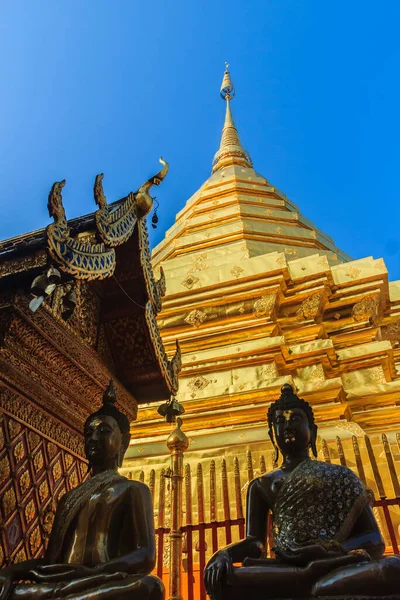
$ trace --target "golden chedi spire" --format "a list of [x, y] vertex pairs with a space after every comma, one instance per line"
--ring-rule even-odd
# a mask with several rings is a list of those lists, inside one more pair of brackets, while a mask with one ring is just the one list
[[221, 98], [226, 101], [226, 113], [224, 125], [221, 138], [220, 147], [214, 157], [213, 164], [213, 172], [222, 169], [227, 166], [236, 165], [252, 168], [252, 161], [248, 152], [242, 147], [237, 129], [234, 123], [230, 106], [230, 102], [233, 98], [235, 94], [235, 89], [232, 83], [227, 62], [220, 91]]

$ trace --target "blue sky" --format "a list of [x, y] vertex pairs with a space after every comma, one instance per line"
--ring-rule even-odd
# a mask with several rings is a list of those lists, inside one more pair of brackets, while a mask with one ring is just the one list
[[178, 1], [106, 0], [25, 0], [21, 2], [3, 0], [0, 28], [1, 111], [0, 162], [1, 239], [48, 225], [47, 196], [52, 183], [65, 177], [64, 202], [68, 218], [94, 211], [92, 188], [95, 174], [105, 172], [104, 187], [109, 202], [125, 195], [157, 171], [160, 154], [170, 162], [170, 174], [156, 193], [159, 204], [160, 227], [151, 235], [155, 245], [174, 220], [175, 214], [210, 174], [212, 157], [218, 146], [225, 108], [218, 94], [225, 61], [230, 62], [236, 94], [232, 109], [244, 145], [251, 154], [256, 169], [290, 197], [313, 223], [333, 237], [338, 246], [356, 259], [371, 255], [385, 258], [391, 280], [400, 279], [400, 241], [398, 233], [399, 91], [400, 37], [398, 33], [400, 2], [293, 0]]

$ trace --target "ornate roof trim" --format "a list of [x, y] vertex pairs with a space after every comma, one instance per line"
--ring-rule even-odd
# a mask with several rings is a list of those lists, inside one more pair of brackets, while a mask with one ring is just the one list
[[54, 222], [47, 227], [47, 239], [49, 252], [51, 257], [61, 270], [79, 279], [91, 280], [96, 279], [103, 279], [110, 276], [114, 273], [116, 262], [114, 249], [108, 249], [104, 243], [94, 244], [82, 242], [71, 237], [62, 200], [62, 188], [66, 185], [65, 180], [54, 183], [50, 192], [48, 202], [49, 215], [54, 218]]
[[176, 340], [176, 352], [171, 360], [168, 359], [161, 337], [159, 329], [157, 324], [156, 317], [153, 310], [151, 301], [148, 301], [146, 305], [145, 315], [148, 328], [159, 365], [168, 387], [172, 395], [176, 395], [179, 387], [178, 378], [179, 373], [182, 367], [181, 350], [178, 340]]
[[147, 292], [151, 302], [154, 313], [158, 314], [162, 307], [162, 298], [166, 292], [166, 283], [163, 269], [160, 266], [160, 276], [159, 280], [155, 280], [152, 268], [151, 259], [151, 254], [148, 239], [148, 232], [146, 224], [144, 220], [139, 220], [138, 227], [139, 252], [141, 265], [143, 270]]
[[[107, 204], [102, 185], [103, 174], [98, 175], [95, 180], [94, 191], [95, 200], [99, 208], [95, 215], [95, 221], [98, 235], [103, 242], [93, 244], [75, 239], [71, 235], [62, 201], [62, 190], [65, 184], [65, 180], [54, 183], [50, 192], [48, 202], [49, 215], [55, 220], [46, 229], [48, 249], [51, 257], [60, 269], [78, 279], [92, 280], [97, 279], [101, 280], [111, 276], [115, 270], [116, 262], [115, 247], [124, 243], [131, 237], [137, 223], [142, 223], [145, 216], [152, 209], [153, 199], [149, 193], [152, 186], [160, 184], [167, 174], [169, 167], [168, 163], [160, 158], [163, 167], [159, 172], [144, 183], [136, 193], [131, 193], [119, 203], [115, 208]], [[149, 295], [154, 299], [155, 307], [160, 303], [156, 301], [158, 287], [148, 284]]]

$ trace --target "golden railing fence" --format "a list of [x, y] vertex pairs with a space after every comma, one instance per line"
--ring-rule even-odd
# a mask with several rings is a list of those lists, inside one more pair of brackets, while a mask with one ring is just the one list
[[[202, 577], [204, 568], [212, 554], [220, 547], [245, 537], [245, 508], [247, 487], [252, 479], [275, 468], [273, 452], [268, 449], [264, 452], [247, 451], [245, 455], [216, 459], [204, 459], [200, 462], [188, 461], [184, 467], [184, 482], [182, 496], [183, 516], [182, 575], [184, 600], [206, 600]], [[389, 438], [384, 434], [373, 438], [352, 436], [344, 439], [338, 437], [334, 440], [319, 440], [319, 459], [347, 466], [355, 471], [360, 478], [375, 494], [374, 512], [386, 543], [387, 551], [399, 554], [400, 536], [400, 487], [397, 471], [400, 467], [400, 433]], [[154, 504], [157, 544], [157, 574], [167, 583], [169, 575], [169, 541], [171, 497], [170, 468], [151, 469], [147, 472], [125, 471], [125, 475], [149, 484]]]

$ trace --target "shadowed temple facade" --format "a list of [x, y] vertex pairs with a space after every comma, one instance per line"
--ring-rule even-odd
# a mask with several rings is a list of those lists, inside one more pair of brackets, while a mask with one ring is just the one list
[[50, 534], [55, 508], [61, 497], [88, 477], [88, 465], [84, 451], [83, 428], [88, 415], [100, 405], [102, 396], [111, 377], [114, 381], [119, 406], [132, 422], [136, 417], [139, 403], [150, 398], [165, 400], [177, 391], [180, 356], [176, 348], [170, 361], [163, 347], [156, 321], [165, 287], [165, 279], [154, 280], [150, 260], [145, 217], [152, 207], [151, 186], [160, 184], [169, 166], [165, 162], [163, 169], [137, 191], [108, 206], [102, 187], [102, 175], [96, 178], [94, 193], [98, 210], [90, 215], [67, 221], [62, 201], [63, 182], [54, 183], [49, 196], [48, 208], [53, 221], [47, 228], [0, 242], [0, 563], [4, 565], [42, 556]]

